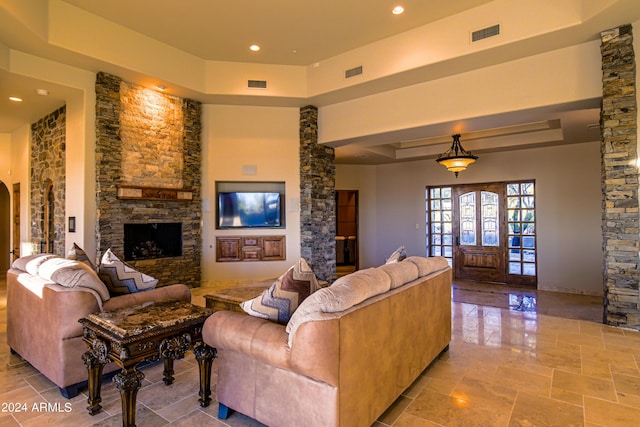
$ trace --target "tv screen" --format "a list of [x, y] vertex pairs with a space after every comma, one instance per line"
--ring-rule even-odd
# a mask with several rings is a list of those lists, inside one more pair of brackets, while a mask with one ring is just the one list
[[238, 228], [271, 227], [273, 228], [282, 226], [280, 193], [276, 192], [218, 192], [218, 228]]

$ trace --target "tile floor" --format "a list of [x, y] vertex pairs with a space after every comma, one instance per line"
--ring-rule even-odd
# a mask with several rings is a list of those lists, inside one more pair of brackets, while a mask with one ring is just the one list
[[[374, 427], [475, 426], [627, 426], [640, 425], [640, 333], [601, 325], [602, 308], [598, 298], [538, 292], [525, 289], [489, 286], [467, 282], [453, 285], [453, 336], [449, 351], [427, 369], [381, 417]], [[0, 416], [0, 426], [121, 426], [119, 395], [112, 383], [105, 383], [102, 391], [104, 411], [92, 417], [86, 411], [86, 394], [69, 401], [61, 397], [56, 387], [28, 364], [10, 352], [6, 342], [6, 284], [0, 280]], [[217, 404], [201, 410], [197, 403], [198, 375], [196, 361], [190, 356], [176, 363], [176, 382], [167, 388], [162, 382], [162, 365], [158, 364], [144, 368], [145, 380], [137, 400], [137, 425], [142, 426], [214, 426], [249, 427], [262, 425], [236, 412], [224, 422], [216, 419]], [[206, 288], [194, 290], [194, 303], [203, 304]], [[22, 412], [10, 411], [12, 404], [27, 405], [27, 410]]]

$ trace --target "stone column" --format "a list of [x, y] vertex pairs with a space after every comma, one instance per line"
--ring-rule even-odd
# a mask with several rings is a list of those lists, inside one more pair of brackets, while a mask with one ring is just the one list
[[602, 166], [604, 277], [604, 323], [619, 326], [640, 329], [639, 258], [640, 239], [639, 218], [637, 150], [637, 107], [635, 81], [635, 59], [633, 47], [632, 26], [624, 25], [601, 33], [601, 43], [603, 86], [603, 96], [601, 116], [601, 126], [602, 140], [601, 144]]
[[334, 149], [330, 147], [325, 147], [318, 144], [318, 109], [313, 106], [307, 106], [300, 109], [300, 185], [301, 209], [300, 213], [301, 231], [301, 255], [308, 263], [318, 278], [331, 282], [336, 278], [335, 236], [336, 231], [335, 216], [335, 160]]
[[[30, 215], [31, 241], [35, 246], [36, 252], [52, 253], [65, 257], [65, 243], [66, 223], [65, 219], [66, 181], [66, 105], [57, 110], [45, 116], [31, 125], [30, 167], [31, 171], [30, 198]], [[49, 246], [45, 241], [45, 229], [48, 223], [49, 230]]]

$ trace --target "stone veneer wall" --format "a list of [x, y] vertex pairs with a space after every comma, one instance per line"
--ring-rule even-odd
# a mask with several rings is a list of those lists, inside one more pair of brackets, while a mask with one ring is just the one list
[[[109, 247], [118, 256], [124, 258], [124, 223], [162, 223], [181, 222], [183, 229], [183, 256], [128, 262], [140, 270], [158, 279], [160, 285], [183, 283], [193, 287], [201, 286], [201, 174], [200, 170], [201, 156], [201, 104], [196, 101], [169, 96], [125, 82], [118, 77], [104, 73], [98, 73], [96, 81], [96, 134], [97, 250], [98, 259]], [[118, 185], [132, 185], [189, 189], [193, 192], [191, 201], [146, 200], [130, 200], [117, 198]], [[127, 170], [123, 173], [123, 160], [127, 157]], [[132, 166], [131, 162], [138, 162], [138, 167]]]
[[335, 156], [333, 148], [321, 146], [318, 142], [318, 109], [313, 106], [307, 106], [300, 109], [300, 184], [301, 210], [300, 214], [301, 230], [301, 255], [309, 264], [318, 278], [331, 282], [336, 279], [336, 263], [335, 240], [336, 231], [335, 200]]
[[601, 33], [601, 45], [603, 84], [603, 99], [601, 117], [602, 145], [603, 225], [604, 267], [604, 323], [640, 329], [639, 257], [640, 253], [639, 217], [637, 149], [637, 113], [635, 63], [631, 25], [624, 25]]
[[[30, 157], [31, 177], [30, 200], [31, 236], [36, 252], [50, 252], [61, 256], [65, 256], [65, 197], [66, 175], [65, 157], [66, 145], [66, 105], [39, 120], [31, 125], [31, 142]], [[44, 246], [46, 193], [49, 183], [53, 184], [53, 246], [48, 248]]]

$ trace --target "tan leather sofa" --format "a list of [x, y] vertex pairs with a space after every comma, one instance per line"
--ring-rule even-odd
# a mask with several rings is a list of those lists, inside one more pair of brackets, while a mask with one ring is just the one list
[[451, 338], [451, 270], [444, 258], [409, 257], [403, 261], [371, 269], [361, 270], [339, 279], [330, 286], [317, 291], [302, 302], [286, 326], [244, 314], [228, 311], [216, 312], [206, 321], [203, 330], [204, 341], [217, 349], [218, 362], [217, 396], [220, 418], [225, 418], [230, 408], [270, 426], [370, 427], [383, 413], [419, 376], [439, 354], [447, 349]]
[[[111, 298], [105, 286], [90, 268], [77, 261], [64, 260], [65, 268], [52, 268], [42, 259], [47, 255], [42, 254], [17, 259], [7, 273], [7, 342], [13, 352], [18, 354], [59, 387], [63, 396], [70, 398], [78, 395], [78, 388], [87, 383], [88, 374], [81, 355], [88, 350], [82, 339], [83, 331], [78, 320], [91, 313], [167, 298], [191, 301], [190, 289], [185, 285], [177, 284]], [[105, 374], [118, 368], [113, 362], [104, 367]], [[61, 257], [56, 257], [60, 263]]]

